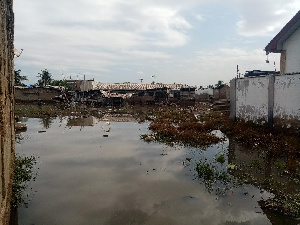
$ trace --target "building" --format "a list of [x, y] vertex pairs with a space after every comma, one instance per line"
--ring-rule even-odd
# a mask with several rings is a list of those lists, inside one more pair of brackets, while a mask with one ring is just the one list
[[214, 100], [221, 100], [219, 99], [229, 100], [230, 98], [230, 85], [228, 84], [223, 84], [218, 87], [214, 89], [213, 90], [213, 96]]
[[129, 104], [153, 104], [157, 102], [169, 101], [170, 102], [177, 102], [181, 99], [180, 103], [185, 103], [189, 102], [188, 105], [195, 105], [195, 87], [191, 87], [187, 85], [183, 84], [164, 84], [160, 83], [154, 84], [130, 83], [105, 83], [97, 82], [93, 80], [85, 80], [81, 82], [80, 87], [80, 91], [76, 91], [75, 96], [75, 101], [88, 102], [92, 102], [98, 105], [122, 105], [124, 99], [128, 100]]
[[286, 127], [300, 127], [300, 100], [298, 96], [300, 96], [300, 10], [281, 30], [270, 42], [265, 48], [266, 53], [281, 53], [280, 71], [280, 75], [275, 74], [266, 76], [247, 77], [231, 80], [230, 85], [231, 89], [230, 91], [231, 109], [230, 116], [232, 120], [239, 119], [261, 123], [267, 123], [271, 125]]
[[40, 87], [34, 87], [30, 88], [24, 87], [20, 87], [16, 86], [15, 89], [15, 101], [18, 102], [36, 102], [40, 101], [49, 102], [56, 101], [54, 100], [59, 99], [63, 100], [66, 99], [65, 93], [63, 87], [52, 86]]
[[265, 48], [266, 54], [273, 53], [281, 53], [280, 62], [280, 70], [281, 74], [296, 73], [300, 72], [300, 28], [300, 10], [282, 29], [270, 42]]

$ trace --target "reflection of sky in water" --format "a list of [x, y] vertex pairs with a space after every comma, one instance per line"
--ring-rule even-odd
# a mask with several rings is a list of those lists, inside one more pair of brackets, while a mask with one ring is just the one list
[[[40, 156], [38, 164], [39, 170], [37, 180], [30, 185], [36, 192], [27, 208], [23, 207], [19, 209], [19, 224], [165, 224], [210, 224], [214, 225], [231, 224], [270, 224], [267, 218], [259, 207], [257, 202], [261, 197], [259, 190], [250, 185], [234, 190], [232, 195], [218, 198], [214, 195], [208, 193], [200, 182], [192, 179], [195, 172], [194, 162], [204, 154], [206, 158], [213, 158], [216, 153], [224, 151], [228, 146], [228, 142], [209, 148], [203, 152], [195, 149], [179, 148], [173, 148], [155, 143], [146, 143], [139, 139], [140, 134], [148, 133], [147, 124], [141, 124], [134, 122], [112, 122], [108, 125], [112, 128], [109, 133], [102, 127], [107, 125], [106, 121], [101, 121], [92, 127], [68, 127], [66, 118], [60, 120], [56, 118], [44, 134], [37, 131], [44, 129], [39, 119], [31, 119], [27, 121], [28, 131], [22, 135], [26, 137], [21, 146], [17, 144], [17, 150], [20, 154]], [[193, 157], [191, 162], [186, 162], [186, 157]], [[108, 133], [108, 138], [102, 135]], [[244, 196], [245, 192], [252, 193]], [[168, 153], [163, 157], [161, 153]]]

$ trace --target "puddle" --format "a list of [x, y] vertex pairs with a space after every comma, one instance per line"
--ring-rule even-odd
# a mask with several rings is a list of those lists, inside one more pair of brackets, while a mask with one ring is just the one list
[[[228, 164], [238, 164], [239, 160], [243, 161], [257, 157], [245, 152], [228, 141], [208, 147], [205, 151], [196, 148], [180, 147], [173, 147], [153, 142], [148, 143], [140, 139], [140, 135], [148, 132], [148, 123], [139, 123], [130, 119], [120, 118], [114, 120], [107, 116], [104, 120], [89, 117], [85, 118], [62, 117], [49, 120], [43, 120], [36, 118], [27, 118], [24, 122], [27, 126], [27, 132], [22, 133], [23, 139], [16, 145], [16, 150], [19, 155], [35, 155], [39, 157], [37, 165], [39, 169], [36, 181], [29, 184], [27, 204], [19, 207], [14, 218], [14, 224], [103, 224], [107, 225], [120, 224], [124, 225], [131, 224], [170, 224], [174, 225], [191, 224], [232, 225], [244, 224], [267, 225], [298, 224], [293, 220], [261, 209], [261, 202], [270, 196], [269, 192], [263, 191], [251, 184], [233, 186], [220, 195], [210, 193], [205, 185], [197, 175], [196, 168], [199, 161], [206, 159], [212, 163], [215, 159], [216, 155], [225, 154], [225, 161], [219, 168], [227, 168]], [[47, 132], [39, 133], [40, 129]]]

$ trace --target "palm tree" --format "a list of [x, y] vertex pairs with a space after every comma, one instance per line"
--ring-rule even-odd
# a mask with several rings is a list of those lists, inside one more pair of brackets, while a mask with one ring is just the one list
[[40, 71], [42, 72], [37, 74], [40, 74], [37, 76], [41, 78], [38, 80], [37, 85], [41, 87], [45, 87], [47, 85], [51, 84], [52, 80], [52, 74], [46, 69]]

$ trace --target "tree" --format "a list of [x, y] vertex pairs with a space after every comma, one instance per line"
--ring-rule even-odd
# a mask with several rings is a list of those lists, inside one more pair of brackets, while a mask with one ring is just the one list
[[215, 84], [216, 89], [217, 88], [219, 88], [225, 83], [223, 81], [219, 80], [217, 84]]
[[38, 77], [40, 78], [37, 83], [38, 86], [41, 87], [45, 87], [46, 85], [50, 85], [53, 79], [52, 78], [52, 74], [46, 69], [40, 71], [42, 72], [37, 74], [39, 74]]
[[20, 68], [19, 70], [15, 70], [14, 73], [14, 80], [15, 84], [13, 85], [18, 86], [26, 86], [22, 81], [28, 80], [26, 76], [23, 76], [20, 74], [21, 72]]
[[51, 85], [56, 86], [66, 87], [65, 88], [66, 91], [71, 91], [73, 89], [71, 85], [69, 83], [68, 84], [66, 80], [54, 80], [51, 82]]

